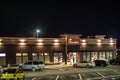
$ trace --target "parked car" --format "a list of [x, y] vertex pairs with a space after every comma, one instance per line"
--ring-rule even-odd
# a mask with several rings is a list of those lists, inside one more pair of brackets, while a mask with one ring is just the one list
[[0, 76], [0, 80], [25, 80], [25, 74], [20, 70], [16, 68], [7, 68], [3, 70]]
[[108, 61], [104, 60], [96, 60], [94, 61], [96, 66], [100, 66], [104, 67], [108, 65]]
[[111, 59], [110, 62], [111, 65], [120, 65], [120, 59]]
[[34, 71], [39, 70], [43, 70], [45, 66], [45, 64], [41, 61], [29, 61], [22, 64], [19, 64], [19, 68], [23, 69], [24, 70], [30, 70]]
[[120, 65], [120, 53], [118, 53], [116, 57], [116, 58], [111, 59], [110, 62], [111, 65]]
[[94, 62], [86, 61], [81, 61], [77, 63], [72, 64], [74, 65], [72, 66], [76, 68], [79, 67], [87, 67], [85, 68], [95, 67], [95, 63]]

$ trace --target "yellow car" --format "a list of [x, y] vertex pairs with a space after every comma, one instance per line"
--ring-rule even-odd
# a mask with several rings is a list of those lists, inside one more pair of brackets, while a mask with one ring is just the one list
[[95, 67], [95, 63], [94, 62], [84, 61], [80, 61], [82, 62], [75, 63], [74, 62], [73, 67], [77, 68], [78, 67], [87, 67], [85, 68]]
[[1, 75], [0, 80], [12, 80], [10, 79], [15, 80], [24, 80], [25, 79], [25, 75], [20, 69], [12, 68], [8, 68], [10, 69], [6, 69], [2, 71]]

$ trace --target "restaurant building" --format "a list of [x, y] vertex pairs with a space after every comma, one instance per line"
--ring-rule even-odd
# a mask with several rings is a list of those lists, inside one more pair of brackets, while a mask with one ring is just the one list
[[116, 48], [117, 42], [116, 44], [116, 39], [108, 38], [107, 39], [105, 35], [101, 35], [89, 36], [85, 38], [82, 38], [80, 34], [63, 34], [62, 36], [61, 34], [59, 38], [39, 38], [21, 37], [0, 37], [0, 65], [14, 64], [18, 65], [17, 64], [23, 63], [29, 60], [40, 60], [47, 64], [48, 63], [63, 63], [68, 64], [68, 63], [72, 64], [78, 62], [82, 60], [93, 61], [98, 59], [99, 60], [109, 60], [116, 57], [117, 53], [116, 51], [117, 47]]

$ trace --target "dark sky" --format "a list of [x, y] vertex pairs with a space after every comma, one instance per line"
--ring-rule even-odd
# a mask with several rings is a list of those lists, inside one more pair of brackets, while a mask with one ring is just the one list
[[117, 38], [119, 41], [120, 39], [120, 28], [119, 30], [120, 22], [120, 6], [118, 2], [108, 1], [110, 2], [88, 2], [90, 1], [82, 2], [60, 2], [52, 1], [40, 2], [36, 1], [32, 2], [33, 1], [23, 2], [18, 2], [10, 1], [8, 2], [0, 2], [0, 36], [3, 37], [3, 36], [6, 37], [36, 37], [36, 29], [40, 29], [42, 31], [39, 33], [39, 37], [59, 37], [60, 34], [68, 33], [71, 34], [82, 34], [83, 36], [94, 35], [107, 35], [105, 36], [110, 37]]

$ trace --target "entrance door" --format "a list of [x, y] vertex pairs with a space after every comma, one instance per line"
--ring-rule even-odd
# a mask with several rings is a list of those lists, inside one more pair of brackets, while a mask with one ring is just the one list
[[76, 63], [76, 54], [78, 53], [74, 52], [70, 52], [70, 64], [73, 65], [71, 64]]

